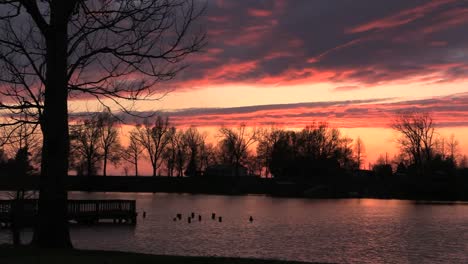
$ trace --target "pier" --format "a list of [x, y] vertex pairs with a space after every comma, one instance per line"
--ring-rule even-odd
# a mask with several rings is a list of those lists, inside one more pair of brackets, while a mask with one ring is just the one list
[[[68, 200], [68, 219], [71, 223], [88, 224], [96, 224], [105, 221], [115, 224], [128, 224], [135, 225], [137, 220], [136, 205], [135, 200]], [[16, 209], [17, 211], [22, 225], [30, 226], [34, 224], [38, 209], [38, 199], [28, 199], [24, 200], [0, 200], [0, 225], [4, 227], [10, 226]]]

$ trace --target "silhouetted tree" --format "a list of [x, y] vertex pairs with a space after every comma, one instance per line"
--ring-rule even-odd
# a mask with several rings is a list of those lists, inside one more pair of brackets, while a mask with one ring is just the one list
[[250, 152], [249, 152], [245, 160], [244, 164], [247, 169], [247, 171], [248, 175], [253, 176], [261, 176], [262, 171], [264, 162], [262, 158], [254, 153]]
[[329, 176], [334, 176], [342, 174], [341, 170], [346, 169], [350, 170], [355, 167], [355, 163], [352, 157], [351, 140], [341, 136], [339, 130], [330, 127], [325, 123], [319, 123], [307, 127], [298, 132], [290, 131], [282, 131], [273, 147], [270, 166], [269, 167], [271, 172], [275, 177], [286, 178], [306, 179], [323, 181]]
[[382, 156], [381, 154], [377, 160], [376, 164], [374, 164], [373, 168], [372, 168], [375, 174], [378, 178], [382, 178], [387, 179], [392, 176], [392, 168], [391, 164], [389, 164], [387, 156]]
[[458, 167], [463, 169], [464, 168], [468, 168], [468, 157], [465, 155], [463, 155], [460, 159], [458, 163]]
[[270, 175], [269, 167], [270, 169], [272, 155], [273, 147], [277, 142], [282, 131], [275, 128], [268, 129], [270, 130], [264, 129], [260, 129], [257, 134], [257, 139], [258, 143], [256, 151], [259, 161], [261, 164], [262, 168], [265, 168], [265, 177], [271, 176]]
[[359, 137], [358, 137], [355, 142], [354, 146], [355, 160], [357, 164], [357, 168], [360, 169], [362, 164], [365, 157], [365, 147], [363, 142], [361, 138]]
[[[162, 154], [162, 158], [165, 162], [166, 164], [167, 176], [172, 177], [177, 166], [178, 154], [177, 156], [180, 145], [181, 139], [183, 133], [175, 128], [176, 127], [171, 127], [168, 135], [169, 139], [169, 141]], [[182, 161], [182, 168], [184, 165], [184, 161]]]
[[122, 149], [122, 153], [121, 156], [122, 158], [133, 166], [136, 178], [138, 175], [138, 164], [139, 158], [143, 156], [142, 155], [143, 149], [138, 140], [138, 131], [135, 129], [129, 132], [129, 145], [125, 148]]
[[452, 160], [456, 161], [457, 158], [459, 154], [459, 141], [456, 139], [454, 134], [451, 134], [449, 138], [446, 143], [449, 155]]
[[100, 163], [102, 160], [102, 153], [100, 147], [101, 131], [98, 125], [96, 115], [93, 118], [85, 120], [78, 124], [72, 125], [70, 129], [71, 150], [70, 151], [72, 168], [73, 166], [79, 175], [95, 176]]
[[2, 172], [4, 167], [5, 167], [8, 160], [8, 158], [5, 152], [3, 147], [1, 147], [0, 150], [0, 169]]
[[13, 244], [17, 246], [21, 245], [21, 236], [22, 222], [24, 217], [23, 208], [23, 200], [29, 195], [24, 184], [28, 181], [30, 176], [34, 174], [34, 167], [32, 166], [31, 159], [32, 154], [30, 150], [37, 151], [39, 147], [39, 143], [35, 131], [35, 126], [33, 126], [24, 124], [13, 129], [10, 127], [2, 127], [2, 132], [0, 138], [1, 145], [9, 149], [11, 159], [8, 159], [8, 155], [1, 148], [0, 159], [0, 170], [2, 170], [1, 174], [5, 174], [6, 177], [9, 177], [9, 181], [12, 181], [16, 183], [16, 191], [8, 194], [13, 200], [11, 211], [12, 218], [11, 227]]
[[102, 175], [105, 176], [107, 175], [107, 162], [110, 161], [114, 164], [118, 163], [120, 159], [120, 154], [121, 146], [119, 141], [118, 132], [116, 127], [117, 119], [111, 114], [110, 109], [106, 109], [106, 110], [98, 114], [96, 118], [96, 125], [99, 132], [99, 146], [102, 150], [102, 154], [103, 166]]
[[152, 127], [147, 121], [143, 126], [137, 126], [137, 132], [136, 137], [137, 139], [146, 151], [152, 167], [152, 176], [156, 176], [159, 168], [161, 164], [161, 157], [167, 145], [170, 141], [172, 135], [171, 130], [169, 126], [169, 121], [168, 117], [164, 118], [160, 116], [157, 116], [156, 121]]
[[187, 129], [183, 135], [183, 144], [187, 147], [188, 155], [189, 159], [188, 160], [187, 168], [185, 174], [188, 176], [196, 176], [197, 172], [201, 170], [201, 160], [200, 156], [201, 152], [200, 148], [204, 145], [205, 137], [201, 134], [199, 132], [196, 128], [192, 127]]
[[297, 164], [299, 155], [297, 145], [298, 145], [297, 136], [296, 132], [292, 131], [281, 131], [277, 140], [274, 144], [271, 152], [271, 156], [269, 165], [269, 169], [274, 177], [279, 178], [284, 178], [298, 176], [298, 172], [301, 168], [295, 165]]
[[200, 170], [205, 172], [206, 168], [207, 168], [218, 163], [217, 158], [216, 148], [210, 143], [203, 142], [203, 143], [200, 147]]
[[223, 163], [235, 165], [235, 175], [238, 176], [239, 174], [239, 169], [247, 157], [249, 147], [256, 141], [256, 132], [254, 128], [251, 132], [247, 129], [245, 124], [241, 124], [237, 129], [229, 128], [220, 128], [219, 132], [221, 136], [220, 147], [220, 154], [222, 158]]
[[[50, 247], [71, 247], [67, 218], [67, 193], [65, 187], [65, 178], [68, 173], [69, 135], [68, 130], [68, 97], [84, 93], [99, 99], [107, 98], [126, 110], [124, 105], [118, 99], [136, 100], [147, 97], [156, 91], [154, 84], [159, 81], [172, 79], [179, 70], [183, 69], [186, 65], [177, 64], [188, 54], [199, 50], [204, 43], [204, 34], [192, 34], [191, 29], [194, 21], [201, 13], [195, 9], [194, 0], [159, 1], [147, 0], [135, 1], [127, 0], [117, 1], [51, 0], [47, 1], [31, 0], [0, 0], [0, 78], [3, 98], [9, 97], [8, 101], [0, 101], [0, 110], [9, 110], [14, 118], [2, 124], [15, 127], [20, 124], [32, 122], [40, 125], [43, 133], [43, 140], [38, 221], [34, 231], [33, 243], [39, 246]], [[124, 77], [132, 74], [141, 76], [135, 81]], [[19, 113], [28, 115], [27, 119], [17, 118]]]
[[397, 116], [392, 125], [393, 129], [400, 133], [400, 137], [398, 141], [401, 151], [407, 153], [417, 170], [417, 174], [420, 175], [424, 174], [428, 164], [434, 156], [435, 132], [434, 122], [431, 115], [427, 113], [407, 112], [409, 113], [403, 113]]

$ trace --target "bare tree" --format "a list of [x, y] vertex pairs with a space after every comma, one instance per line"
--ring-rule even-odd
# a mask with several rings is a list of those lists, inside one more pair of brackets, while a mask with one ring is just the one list
[[97, 124], [96, 116], [92, 118], [82, 121], [82, 123], [76, 124], [71, 126], [70, 133], [71, 146], [70, 155], [71, 166], [76, 170], [78, 175], [96, 176], [100, 161], [102, 161], [102, 152], [100, 146], [101, 132]]
[[200, 147], [200, 169], [201, 171], [205, 171], [208, 167], [216, 164], [217, 162], [216, 148], [210, 143], [203, 142], [203, 143]]
[[459, 141], [456, 139], [454, 134], [451, 134], [446, 144], [448, 149], [450, 158], [454, 161], [456, 160], [459, 154]]
[[235, 173], [238, 177], [240, 167], [247, 157], [249, 147], [256, 141], [256, 137], [257, 133], [255, 129], [250, 131], [247, 129], [245, 124], [242, 124], [236, 129], [222, 127], [219, 131], [222, 138], [220, 142], [220, 146], [221, 154], [224, 160], [224, 162], [229, 163], [235, 166]]
[[136, 178], [139, 174], [138, 173], [138, 163], [139, 159], [142, 155], [143, 149], [138, 140], [138, 130], [134, 129], [135, 130], [130, 131], [129, 138], [129, 144], [126, 148], [122, 149], [122, 158], [133, 166]]
[[434, 154], [435, 134], [435, 129], [432, 117], [429, 113], [424, 113], [411, 112], [407, 113], [403, 113], [397, 116], [391, 127], [402, 135], [398, 140], [402, 152], [406, 153], [411, 157], [412, 161], [418, 169], [420, 174], [422, 174], [425, 165], [432, 160]]
[[162, 158], [165, 165], [167, 176], [171, 177], [174, 175], [174, 171], [176, 167], [176, 160], [178, 143], [180, 136], [181, 132], [176, 129], [175, 127], [171, 127], [169, 132], [168, 135], [168, 143], [164, 149], [163, 148]]
[[184, 143], [188, 150], [189, 161], [187, 166], [186, 173], [187, 176], [196, 176], [197, 172], [201, 170], [200, 154], [200, 148], [204, 143], [205, 139], [204, 135], [200, 134], [198, 130], [194, 126], [185, 131], [183, 138]]
[[261, 166], [265, 169], [265, 177], [271, 176], [269, 169], [270, 166], [273, 148], [279, 139], [282, 132], [283, 131], [276, 128], [272, 128], [268, 130], [264, 129], [258, 130], [257, 137], [258, 142], [257, 149], [257, 155], [261, 162]]
[[354, 149], [355, 159], [357, 163], [357, 168], [360, 169], [362, 164], [365, 157], [365, 147], [363, 142], [361, 138], [359, 137], [355, 140]]
[[146, 151], [152, 167], [152, 176], [157, 176], [157, 171], [161, 164], [161, 157], [163, 153], [165, 148], [170, 141], [171, 135], [171, 130], [169, 126], [169, 119], [161, 117], [162, 116], [157, 116], [156, 121], [152, 127], [147, 121], [143, 126], [137, 126], [137, 138], [140, 143]]
[[108, 160], [115, 164], [119, 163], [120, 157], [120, 152], [121, 146], [119, 141], [118, 132], [117, 128], [115, 127], [118, 120], [111, 114], [110, 109], [107, 109], [97, 115], [96, 125], [99, 132], [99, 145], [102, 150], [102, 154], [103, 166], [102, 175], [105, 176], [107, 175], [107, 164]]
[[178, 132], [180, 133], [175, 134], [174, 141], [175, 145], [174, 146], [175, 153], [174, 151], [175, 157], [174, 155], [175, 167], [177, 172], [177, 176], [179, 177], [183, 176], [187, 165], [188, 156], [189, 156], [188, 152], [189, 152], [187, 143], [185, 140], [185, 132], [181, 131]]
[[11, 119], [1, 124], [14, 127], [24, 123], [40, 124], [43, 138], [39, 206], [39, 215], [33, 238], [34, 245], [48, 247], [71, 247], [67, 218], [67, 193], [65, 187], [65, 178], [68, 172], [69, 135], [68, 130], [68, 98], [84, 93], [105, 103], [102, 99], [108, 99], [121, 107], [125, 111], [129, 111], [121, 100], [135, 100], [148, 98], [158, 91], [154, 83], [171, 79], [187, 65], [179, 64], [187, 55], [200, 49], [204, 43], [204, 35], [193, 31], [193, 26], [201, 11], [197, 9], [193, 0], [156, 1], [150, 0], [133, 1], [61, 0], [0, 0], [0, 79], [2, 98], [0, 102], [0, 111], [9, 111]]

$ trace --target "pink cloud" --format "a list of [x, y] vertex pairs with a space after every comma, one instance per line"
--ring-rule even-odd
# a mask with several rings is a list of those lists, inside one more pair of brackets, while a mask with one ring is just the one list
[[247, 10], [248, 14], [253, 17], [268, 17], [272, 15], [272, 11], [268, 10], [260, 9], [258, 9], [251, 8]]

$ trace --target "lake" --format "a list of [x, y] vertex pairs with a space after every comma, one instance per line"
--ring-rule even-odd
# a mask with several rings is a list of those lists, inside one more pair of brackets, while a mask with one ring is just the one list
[[[69, 194], [72, 199], [136, 199], [139, 214], [137, 226], [116, 226], [110, 225], [88, 226], [73, 226], [71, 230], [72, 239], [75, 247], [83, 249], [95, 249], [129, 251], [158, 254], [247, 257], [292, 260], [343, 263], [468, 263], [468, 203], [418, 203], [411, 201], [364, 199], [322, 200], [283, 198], [274, 198], [266, 196], [229, 196], [173, 194], [97, 193], [75, 193]], [[0, 233], [0, 243], [10, 242], [9, 233], [3, 229]], [[222, 222], [211, 220], [212, 212], [222, 217]], [[197, 215], [189, 224], [186, 219], [192, 211]], [[181, 221], [172, 221], [178, 212], [184, 215]], [[25, 239], [31, 236], [31, 232], [26, 232]], [[142, 218], [142, 211], [146, 211], [146, 218]], [[202, 221], [198, 221], [198, 215], [202, 215]], [[251, 215], [254, 222], [248, 221]]]

